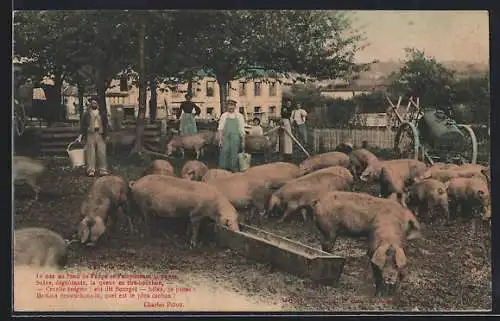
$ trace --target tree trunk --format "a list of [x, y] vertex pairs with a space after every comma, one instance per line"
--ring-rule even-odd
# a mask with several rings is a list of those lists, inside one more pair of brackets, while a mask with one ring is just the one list
[[108, 129], [109, 127], [109, 122], [106, 103], [106, 91], [109, 86], [107, 82], [102, 80], [98, 82], [97, 87], [97, 99], [99, 107], [99, 111], [102, 119], [103, 125], [104, 128]]
[[149, 83], [150, 83], [150, 88], [151, 94], [149, 102], [150, 122], [150, 123], [154, 123], [156, 121], [157, 109], [157, 83], [155, 78], [152, 78]]
[[80, 116], [80, 121], [83, 114], [84, 108], [83, 100], [84, 98], [84, 92], [85, 88], [83, 84], [79, 81], [80, 82], [77, 82], [78, 100], [79, 101], [78, 108], [78, 112]]
[[63, 81], [62, 72], [57, 71], [55, 72], [54, 83], [54, 91], [56, 96], [54, 98], [54, 112], [55, 120], [58, 121], [64, 121], [66, 118], [66, 107], [63, 103], [62, 94], [62, 87]]
[[193, 88], [193, 83], [192, 79], [189, 79], [188, 83], [187, 94], [191, 96], [192, 98], [193, 96], [193, 91], [192, 86]]
[[131, 152], [132, 153], [141, 153], [143, 144], [143, 137], [145, 126], [146, 102], [146, 92], [145, 69], [145, 37], [146, 29], [144, 18], [143, 16], [141, 21], [138, 34], [139, 53], [139, 71], [139, 108], [137, 120], [136, 125], [136, 136], [135, 145]]
[[228, 92], [226, 91], [226, 87], [228, 84], [228, 78], [220, 76], [217, 77], [217, 82], [219, 86], [220, 105], [221, 107], [221, 116], [226, 110], [226, 101], [228, 97]]

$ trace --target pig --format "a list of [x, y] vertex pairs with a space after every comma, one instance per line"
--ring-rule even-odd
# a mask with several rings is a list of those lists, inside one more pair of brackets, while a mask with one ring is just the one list
[[449, 223], [449, 218], [448, 197], [446, 189], [446, 185], [438, 180], [432, 179], [427, 179], [410, 186], [407, 192], [407, 202], [408, 208], [414, 212], [420, 220], [429, 222], [435, 220], [436, 218], [433, 214], [436, 209], [444, 220]]
[[455, 178], [467, 178], [478, 177], [482, 175], [481, 173], [474, 170], [467, 170], [467, 168], [463, 168], [457, 167], [459, 168], [445, 169], [436, 169], [431, 167], [414, 178], [414, 182], [419, 182], [426, 179], [432, 178], [440, 181], [446, 183]]
[[423, 163], [420, 161], [413, 159], [397, 159], [393, 160], [388, 160], [376, 162], [368, 165], [361, 175], [360, 180], [367, 183], [376, 182], [380, 182], [380, 175], [384, 166], [390, 167], [395, 166], [398, 168], [403, 168], [412, 166], [416, 166], [417, 168], [421, 168]]
[[[290, 214], [303, 207], [307, 208], [312, 200], [322, 191], [337, 190], [349, 190], [352, 188], [353, 178], [351, 174], [346, 168], [339, 166], [334, 166], [319, 170], [301, 177], [291, 180], [284, 185], [272, 195], [268, 207], [267, 214], [278, 209], [283, 211], [283, 215], [279, 222], [283, 222]], [[302, 215], [305, 220], [306, 212], [302, 211]]]
[[[364, 235], [373, 228], [374, 217], [383, 215], [394, 216], [399, 220], [397, 220], [406, 234], [407, 239], [415, 239], [420, 237], [420, 225], [418, 221], [411, 211], [403, 207], [397, 201], [375, 197], [365, 193], [350, 192], [344, 191], [325, 192], [317, 199], [312, 202], [312, 207], [316, 222], [320, 231], [323, 236], [322, 247], [323, 251], [331, 252], [335, 244], [338, 232], [346, 229], [360, 235]], [[356, 212], [352, 215], [342, 210], [350, 207], [352, 205], [356, 205], [363, 209]], [[338, 205], [347, 204], [345, 208]], [[339, 209], [338, 214], [334, 209]]]
[[298, 166], [292, 163], [284, 162], [273, 162], [275, 163], [270, 163], [251, 167], [244, 172], [243, 175], [250, 176], [259, 177], [273, 184], [283, 184], [290, 180], [301, 176], [301, 172]]
[[203, 176], [208, 172], [208, 167], [203, 163], [199, 161], [193, 160], [191, 160], [186, 162], [181, 171], [181, 178], [197, 181], [201, 181]]
[[358, 179], [363, 172], [368, 166], [372, 165], [372, 166], [379, 162], [378, 158], [372, 153], [366, 149], [361, 148], [355, 150], [348, 154], [349, 160], [350, 158], [349, 168], [354, 177]]
[[131, 149], [135, 142], [137, 136], [135, 130], [127, 130], [125, 131], [110, 131], [108, 134], [109, 139], [107, 140], [107, 144], [109, 145], [113, 155], [117, 155], [119, 149], [124, 148]]
[[483, 220], [491, 220], [490, 193], [486, 181], [477, 177], [469, 178], [460, 177], [450, 180], [447, 184], [447, 190], [449, 202], [449, 213], [455, 217], [460, 217], [465, 218], [473, 214], [474, 211], [481, 211]]
[[385, 162], [382, 167], [379, 179], [381, 196], [385, 198], [391, 198], [399, 201], [404, 206], [406, 206], [405, 195], [405, 188], [412, 184], [417, 176], [421, 175], [425, 171], [427, 167], [425, 163], [419, 161], [413, 160], [413, 162], [405, 163], [391, 163]]
[[213, 186], [226, 197], [237, 210], [249, 210], [249, 214], [246, 221], [263, 216], [267, 205], [272, 194], [276, 189], [282, 186], [281, 182], [277, 181], [268, 180], [264, 177], [250, 175], [246, 175], [242, 173], [235, 173], [229, 176], [211, 179], [206, 183]]
[[28, 228], [15, 229], [14, 233], [14, 266], [27, 266], [45, 267], [61, 269], [66, 265], [68, 257], [68, 248], [69, 242], [64, 239], [57, 233], [45, 228], [37, 228], [32, 227]]
[[202, 181], [207, 182], [213, 179], [230, 176], [234, 174], [233, 173], [227, 170], [221, 169], [209, 169], [202, 178]]
[[190, 236], [189, 244], [191, 248], [197, 248], [202, 219], [207, 218], [213, 221], [217, 224], [226, 226], [233, 231], [239, 231], [238, 218], [238, 213], [227, 197], [221, 194], [216, 188], [205, 183], [187, 180], [175, 177], [171, 177], [162, 175], [148, 175], [137, 180], [129, 182], [130, 194], [134, 205], [143, 216], [145, 225], [149, 235], [151, 233], [150, 216], [156, 216], [168, 218], [175, 218], [188, 217], [190, 221], [190, 226], [187, 232]]
[[77, 225], [76, 235], [73, 237], [81, 242], [80, 243], [92, 248], [104, 234], [108, 228], [116, 222], [119, 216], [127, 220], [128, 226], [130, 232], [134, 231], [131, 219], [128, 215], [128, 185], [122, 177], [112, 175], [100, 177], [95, 181], [80, 208], [80, 221]]
[[174, 176], [174, 170], [173, 166], [169, 162], [165, 160], [157, 159], [158, 160], [153, 160], [150, 167], [144, 171], [143, 176], [154, 174], [159, 174], [169, 176]]
[[491, 184], [491, 171], [489, 166], [485, 167], [485, 168], [481, 170], [481, 174], [485, 177], [489, 187]]
[[453, 170], [468, 172], [472, 172], [480, 174], [483, 170], [488, 169], [485, 166], [477, 164], [463, 164], [459, 166], [457, 167], [459, 168], [454, 168]]
[[271, 152], [277, 143], [278, 137], [276, 131], [268, 136], [260, 135], [256, 136], [248, 135], [245, 138], [245, 150], [250, 153], [262, 153]]
[[207, 143], [206, 138], [206, 134], [202, 133], [192, 134], [194, 135], [173, 136], [167, 145], [166, 154], [169, 156], [179, 148], [184, 159], [184, 150], [193, 150], [196, 154], [196, 160], [198, 160], [203, 153], [203, 148]]
[[302, 175], [304, 175], [320, 169], [332, 166], [337, 166], [348, 167], [350, 163], [349, 157], [345, 153], [339, 152], [329, 152], [310, 157], [302, 162], [299, 166], [300, 170], [302, 171]]
[[205, 146], [210, 145], [214, 146], [218, 146], [218, 143], [217, 134], [215, 131], [201, 130], [203, 131], [199, 131], [198, 134], [202, 135], [205, 141]]
[[41, 188], [37, 185], [37, 181], [42, 174], [46, 171], [46, 169], [42, 162], [33, 159], [28, 157], [22, 156], [14, 156], [14, 169], [13, 173], [14, 183], [17, 184], [27, 183], [31, 187], [35, 193], [34, 199], [38, 200], [39, 195]]
[[[322, 250], [331, 252], [338, 232], [343, 230], [353, 235], [366, 235], [370, 238], [367, 254], [370, 259], [376, 289], [375, 296], [380, 296], [386, 292], [392, 292], [403, 279], [405, 273], [406, 259], [404, 251], [404, 242], [420, 234], [414, 230], [419, 228], [417, 220], [412, 213], [395, 202], [366, 195], [373, 198], [371, 202], [365, 203], [344, 200], [339, 197], [331, 199], [331, 193], [325, 193], [314, 206], [314, 212], [316, 216], [316, 225], [323, 237]], [[413, 229], [413, 233], [408, 234], [409, 229]]]

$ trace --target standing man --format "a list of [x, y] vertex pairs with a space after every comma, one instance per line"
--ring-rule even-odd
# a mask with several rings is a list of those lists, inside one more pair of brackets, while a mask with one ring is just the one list
[[92, 98], [90, 101], [90, 106], [83, 114], [81, 120], [81, 128], [79, 137], [77, 139], [78, 143], [82, 141], [82, 137], [86, 141], [85, 145], [87, 166], [87, 174], [91, 177], [95, 176], [97, 164], [99, 167], [99, 175], [108, 175], [107, 163], [106, 146], [108, 126], [103, 119], [98, 107], [98, 103], [96, 98]]
[[180, 117], [180, 135], [192, 135], [197, 133], [197, 127], [195, 117], [201, 113], [201, 109], [193, 102], [191, 101], [192, 97], [192, 93], [187, 93], [185, 96], [186, 101], [182, 102], [180, 106], [178, 116], [177, 114], [178, 120]]
[[245, 138], [245, 121], [243, 115], [240, 113], [235, 111], [237, 102], [233, 100], [226, 101], [227, 111], [222, 114], [219, 120], [218, 130], [219, 136], [219, 144], [220, 148], [219, 157], [219, 167], [234, 172], [239, 172], [238, 155], [240, 148], [244, 150]]
[[300, 134], [301, 138], [305, 145], [307, 145], [308, 137], [306, 122], [307, 113], [302, 107], [300, 103], [297, 103], [294, 110], [292, 112], [291, 118], [295, 125], [296, 125], [297, 131]]

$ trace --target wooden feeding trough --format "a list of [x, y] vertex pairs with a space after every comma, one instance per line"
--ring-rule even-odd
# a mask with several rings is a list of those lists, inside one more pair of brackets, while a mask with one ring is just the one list
[[245, 224], [240, 224], [240, 232], [235, 232], [231, 231], [225, 227], [219, 226], [215, 235], [217, 243], [221, 246], [230, 248], [251, 259], [258, 261], [271, 263], [273, 267], [296, 275], [300, 277], [309, 278], [318, 283], [336, 286], [342, 273], [345, 261], [345, 258], [322, 251], [303, 244]]

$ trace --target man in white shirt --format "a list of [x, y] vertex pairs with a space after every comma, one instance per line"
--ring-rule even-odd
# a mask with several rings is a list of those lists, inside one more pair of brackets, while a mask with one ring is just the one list
[[219, 134], [219, 144], [220, 148], [219, 157], [219, 167], [234, 172], [239, 172], [238, 155], [240, 148], [244, 150], [245, 138], [245, 121], [243, 115], [240, 113], [235, 111], [237, 101], [231, 100], [226, 101], [227, 107], [227, 111], [222, 114], [219, 120], [218, 130]]
[[296, 125], [297, 131], [299, 133], [304, 144], [307, 145], [308, 137], [306, 122], [307, 113], [302, 107], [300, 103], [297, 103], [291, 115], [292, 122]]

